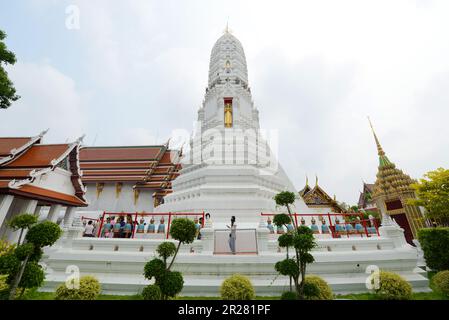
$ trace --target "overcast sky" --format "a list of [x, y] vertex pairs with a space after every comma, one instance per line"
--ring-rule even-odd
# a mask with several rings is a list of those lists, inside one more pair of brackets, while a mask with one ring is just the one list
[[[18, 63], [8, 70], [21, 98], [7, 110], [0, 111], [0, 136], [32, 136], [49, 127], [45, 141], [50, 143], [71, 141], [85, 133], [87, 145], [129, 145], [164, 143], [175, 128], [191, 130], [206, 88], [210, 51], [214, 43], [222, 34], [228, 19], [231, 31], [243, 44], [248, 64], [249, 80], [262, 128], [279, 130], [279, 160], [298, 190], [304, 186], [306, 173], [313, 186], [316, 173], [321, 186], [331, 195], [336, 194], [338, 200], [356, 204], [363, 180], [374, 183], [378, 162], [376, 149], [367, 118], [371, 117], [379, 138], [390, 160], [415, 179], [438, 167], [449, 167], [449, 1], [359, 1], [192, 1], [113, 1], [109, 0], [63, 1], [50, 0], [10, 1], [0, 0], [0, 28], [8, 34], [7, 45], [17, 55]], [[79, 8], [79, 29], [66, 28], [69, 5]]]

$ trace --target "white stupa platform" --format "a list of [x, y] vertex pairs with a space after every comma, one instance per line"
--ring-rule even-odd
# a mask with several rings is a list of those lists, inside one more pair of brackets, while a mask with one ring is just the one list
[[[66, 270], [68, 266], [78, 266], [81, 275], [93, 275], [99, 279], [104, 294], [132, 295], [138, 293], [151, 282], [145, 279], [142, 274], [145, 263], [153, 258], [156, 247], [164, 239], [121, 239], [79, 238], [80, 228], [71, 228], [57, 245], [46, 251], [44, 258], [47, 275], [42, 291], [52, 291], [67, 279]], [[368, 291], [365, 284], [367, 278], [366, 267], [375, 265], [380, 269], [398, 273], [411, 283], [415, 291], [428, 291], [428, 281], [423, 270], [417, 268], [418, 254], [417, 249], [405, 242], [402, 229], [392, 225], [379, 228], [381, 235], [368, 238], [356, 236], [338, 239], [330, 238], [317, 238], [318, 247], [313, 251], [315, 262], [308, 266], [308, 274], [317, 274], [328, 282], [336, 293], [351, 293]], [[218, 296], [220, 286], [224, 279], [237, 272], [250, 278], [258, 296], [278, 296], [289, 287], [289, 278], [278, 275], [274, 268], [275, 263], [285, 258], [285, 251], [278, 248], [276, 239], [269, 235], [266, 228], [257, 228], [257, 252], [253, 254], [213, 254], [216, 247], [214, 228], [207, 228], [203, 230], [203, 238], [188, 245], [183, 245], [174, 265], [174, 270], [182, 272], [184, 279], [184, 287], [181, 296]]]

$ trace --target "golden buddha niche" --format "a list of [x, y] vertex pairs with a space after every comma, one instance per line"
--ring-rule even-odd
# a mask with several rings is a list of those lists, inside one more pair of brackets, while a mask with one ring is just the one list
[[233, 124], [232, 105], [230, 102], [226, 102], [225, 104], [224, 111], [224, 124], [226, 128], [231, 128]]

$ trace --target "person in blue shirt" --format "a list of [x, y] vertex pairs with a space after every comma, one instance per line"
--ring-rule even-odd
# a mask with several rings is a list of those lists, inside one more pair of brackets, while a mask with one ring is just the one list
[[196, 216], [194, 219], [194, 220], [196, 232], [196, 237], [199, 241], [201, 238], [200, 231], [201, 227], [201, 223], [200, 225], [199, 220]]
[[127, 216], [127, 220], [124, 226], [123, 227], [123, 238], [130, 238], [132, 235], [132, 220], [128, 217]]
[[102, 232], [102, 237], [109, 238], [113, 227], [111, 223], [111, 219], [108, 217], [106, 220], [106, 224], [104, 224]]
[[119, 218], [114, 225], [113, 228], [113, 237], [116, 238], [120, 238], [121, 236], [121, 222]]

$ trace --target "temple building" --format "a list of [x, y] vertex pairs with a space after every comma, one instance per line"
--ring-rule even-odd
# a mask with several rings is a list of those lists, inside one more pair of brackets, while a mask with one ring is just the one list
[[[292, 192], [296, 191], [294, 186], [279, 163], [274, 152], [261, 132], [259, 121], [259, 111], [254, 103], [248, 81], [248, 70], [244, 50], [240, 41], [226, 29], [224, 33], [215, 43], [211, 51], [209, 67], [208, 83], [203, 102], [197, 113], [197, 124], [189, 144], [189, 150], [186, 154], [180, 176], [173, 183], [173, 192], [165, 197], [165, 203], [157, 208], [162, 212], [210, 212], [215, 223], [220, 222], [224, 226], [233, 215], [241, 225], [245, 223], [249, 226], [256, 226], [259, 222], [261, 212], [274, 212], [278, 210], [273, 199], [278, 192], [288, 190]], [[298, 194], [295, 204], [295, 210], [302, 212], [310, 211]]]
[[81, 181], [81, 173], [79, 165], [79, 151], [81, 138], [73, 143], [57, 144], [43, 144], [42, 139], [46, 131], [34, 137], [22, 137], [0, 138], [0, 238], [5, 238], [12, 242], [16, 241], [19, 233], [11, 231], [7, 226], [7, 222], [17, 215], [25, 213], [40, 215], [41, 211], [48, 211], [46, 219], [55, 222], [64, 209], [63, 227], [69, 225], [74, 216], [77, 207], [84, 207], [88, 205], [85, 196], [85, 189]]
[[[301, 216], [299, 222], [313, 231], [318, 246], [312, 250], [314, 262], [308, 266], [308, 272], [319, 275], [329, 284], [336, 293], [367, 292], [367, 269], [376, 266], [382, 270], [392, 270], [411, 283], [415, 290], [428, 290], [428, 280], [417, 269], [417, 250], [406, 242], [403, 229], [412, 232], [418, 211], [400, 202], [413, 195], [409, 185], [411, 180], [389, 162], [378, 143], [380, 162], [378, 178], [373, 190], [373, 199], [384, 203], [389, 211], [383, 210], [384, 218], [381, 227], [370, 221], [336, 221], [342, 214], [338, 204], [316, 183], [313, 188], [307, 184], [299, 193], [279, 164], [268, 135], [260, 134], [259, 111], [253, 102], [248, 82], [248, 73], [243, 44], [227, 30], [215, 43], [210, 56], [208, 84], [202, 104], [197, 112], [197, 123], [185, 152], [169, 150], [168, 146], [113, 147], [83, 147], [80, 151], [80, 166], [83, 172], [82, 181], [86, 188], [87, 211], [94, 213], [99, 211], [131, 213], [146, 218], [138, 221], [137, 231], [127, 241], [118, 230], [111, 238], [110, 228], [100, 224], [98, 237], [82, 237], [84, 228], [80, 213], [68, 227], [63, 240], [59, 244], [47, 249], [42, 261], [47, 267], [46, 281], [41, 290], [52, 291], [67, 280], [67, 267], [76, 265], [81, 273], [95, 276], [101, 284], [103, 294], [137, 294], [151, 281], [143, 277], [142, 271], [146, 262], [153, 258], [157, 248], [163, 241], [178, 242], [170, 237], [170, 216], [185, 216], [193, 220], [199, 232], [193, 242], [180, 244], [174, 268], [183, 274], [184, 282], [181, 296], [217, 296], [224, 280], [231, 274], [238, 273], [249, 277], [258, 296], [277, 296], [289, 289], [290, 278], [279, 274], [273, 266], [286, 257], [286, 248], [279, 247], [278, 237], [294, 227], [290, 224], [274, 228], [272, 224], [275, 215], [286, 210], [276, 205], [273, 198], [278, 192], [287, 190], [296, 193], [294, 209]], [[233, 215], [236, 219], [235, 253], [229, 247], [229, 222]], [[203, 226], [196, 219], [199, 212], [206, 220]], [[83, 187], [75, 174], [72, 184]], [[7, 155], [14, 146], [0, 152]], [[387, 214], [391, 214], [398, 223], [393, 222]], [[169, 213], [167, 222], [161, 220]], [[51, 161], [54, 166], [60, 162]]]
[[364, 191], [360, 192], [358, 203], [358, 207], [360, 210], [369, 211], [378, 211], [376, 204], [372, 197], [373, 192], [374, 184], [371, 184], [363, 182], [363, 190]]
[[425, 227], [424, 216], [419, 207], [407, 204], [408, 199], [416, 198], [415, 190], [410, 185], [416, 182], [401, 170], [396, 167], [388, 158], [382, 148], [371, 124], [370, 123], [377, 147], [379, 159], [379, 163], [377, 177], [373, 189], [372, 198], [375, 202], [377, 207], [382, 215], [382, 219], [385, 219], [385, 215], [390, 216], [400, 227], [404, 229], [404, 234], [408, 243], [413, 244], [413, 239], [417, 239], [417, 233], [419, 229]]
[[157, 206], [163, 202], [163, 197], [172, 192], [171, 188], [172, 180], [179, 175], [181, 151], [170, 150], [167, 145], [142, 146], [96, 147], [82, 147], [80, 151], [80, 165], [83, 172], [82, 182], [86, 187], [87, 191], [86, 195], [89, 205], [85, 210], [90, 211], [131, 212], [152, 212]]
[[331, 212], [340, 213], [344, 211], [338, 203], [335, 198], [330, 197], [318, 184], [318, 177], [316, 180], [315, 187], [311, 188], [308, 183], [308, 179], [306, 177], [306, 183], [305, 187], [301, 190], [299, 192], [300, 197], [303, 199], [308, 208], [318, 213], [327, 213]]

